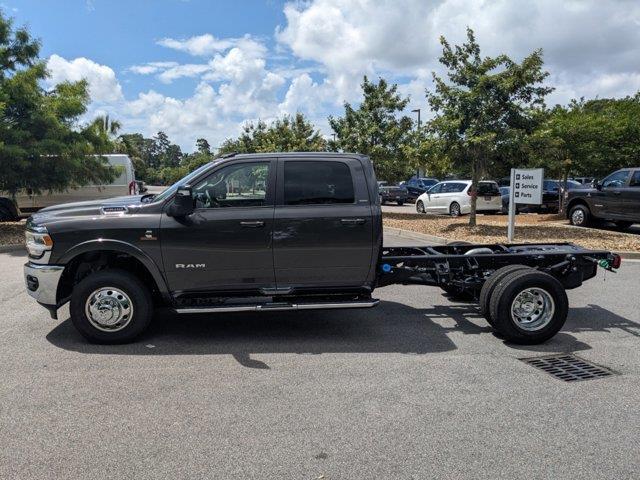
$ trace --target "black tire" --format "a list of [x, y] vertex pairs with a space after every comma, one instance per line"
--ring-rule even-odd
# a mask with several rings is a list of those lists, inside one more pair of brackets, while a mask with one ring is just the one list
[[14, 216], [12, 214], [5, 206], [1, 205], [0, 206], [0, 222], [7, 222], [12, 221], [14, 220]]
[[404, 205], [404, 201], [400, 200], [398, 200], [397, 203], [398, 206], [402, 206]]
[[[70, 305], [71, 320], [78, 331], [88, 340], [93, 343], [106, 344], [117, 344], [131, 342], [146, 329], [150, 322], [153, 310], [153, 303], [149, 291], [141, 281], [129, 272], [113, 269], [94, 273], [85, 278], [73, 288]], [[130, 299], [131, 316], [126, 320], [126, 324], [120, 329], [113, 331], [104, 331], [95, 326], [88, 317], [85, 307], [90, 296], [102, 287], [106, 290], [110, 287], [124, 293]]]
[[589, 225], [591, 221], [591, 213], [588, 207], [584, 205], [580, 204], [571, 208], [569, 215], [569, 219], [571, 224], [575, 226], [585, 227]]
[[[493, 320], [493, 326], [507, 341], [517, 344], [529, 345], [542, 343], [553, 337], [562, 327], [566, 320], [568, 312], [568, 301], [565, 289], [557, 279], [546, 273], [533, 270], [514, 271], [499, 281], [490, 299], [490, 313]], [[530, 329], [525, 328], [514, 319], [512, 313], [512, 306], [517, 296], [529, 289], [535, 289], [539, 292], [536, 303], [540, 305], [548, 305], [539, 294], [543, 292], [553, 303], [553, 310], [547, 308], [549, 318], [536, 327], [534, 322]], [[545, 306], [537, 307], [533, 302], [529, 302], [533, 308], [541, 308], [541, 314], [545, 312]], [[530, 312], [532, 317], [537, 316], [538, 310]]]
[[494, 326], [493, 318], [491, 317], [490, 306], [490, 300], [493, 293], [499, 282], [505, 278], [508, 275], [514, 272], [529, 269], [530, 267], [523, 265], [515, 264], [517, 265], [509, 265], [501, 268], [493, 272], [485, 282], [480, 290], [479, 299], [479, 303], [480, 311], [490, 325]]
[[634, 222], [626, 221], [618, 221], [614, 222], [617, 228], [622, 229], [628, 229], [633, 223]]
[[423, 202], [419, 200], [416, 203], [416, 211], [419, 213], [426, 213]]
[[19, 220], [17, 215], [17, 211], [12, 203], [8, 200], [4, 199], [0, 199], [0, 222], [4, 222], [15, 221]]
[[449, 214], [453, 217], [457, 217], [461, 215], [461, 210], [460, 206], [457, 202], [453, 202], [450, 205], [449, 210]]

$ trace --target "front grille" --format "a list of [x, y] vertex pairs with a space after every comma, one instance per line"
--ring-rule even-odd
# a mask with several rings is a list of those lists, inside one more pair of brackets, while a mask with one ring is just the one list
[[613, 372], [603, 367], [598, 366], [573, 355], [569, 354], [560, 354], [540, 357], [524, 358], [520, 360], [553, 376], [563, 381], [570, 382], [601, 378], [613, 375]]

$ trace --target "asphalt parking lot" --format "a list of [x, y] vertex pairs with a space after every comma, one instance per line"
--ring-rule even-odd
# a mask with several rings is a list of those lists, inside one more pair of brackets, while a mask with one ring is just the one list
[[[24, 292], [21, 266], [26, 258], [16, 252], [1, 253], [0, 316], [0, 478], [105, 478], [168, 479], [183, 478], [392, 479], [459, 478], [638, 478], [640, 470], [640, 280], [640, 263], [626, 261], [618, 274], [602, 274], [569, 294], [572, 309], [565, 329], [546, 345], [525, 348], [506, 344], [493, 334], [473, 304], [453, 304], [436, 289], [416, 286], [390, 286], [376, 292], [383, 301], [376, 309], [326, 312], [239, 314], [177, 317], [158, 313], [151, 329], [138, 343], [121, 346], [87, 345], [71, 326], [66, 306], [60, 312], [60, 321], [55, 321]], [[564, 383], [517, 360], [555, 352], [569, 352], [618, 372], [611, 377], [574, 383]], [[385, 243], [398, 245], [408, 241], [387, 236]]]

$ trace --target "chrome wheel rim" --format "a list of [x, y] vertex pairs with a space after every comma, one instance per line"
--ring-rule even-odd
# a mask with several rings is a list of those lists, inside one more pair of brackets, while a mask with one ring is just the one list
[[425, 212], [424, 205], [421, 201], [419, 201], [416, 206], [419, 213], [423, 213]]
[[528, 331], [537, 331], [546, 327], [551, 321], [555, 312], [555, 304], [552, 296], [546, 290], [536, 287], [532, 287], [522, 291], [513, 299], [511, 307], [511, 315], [514, 322], [522, 329]]
[[113, 287], [101, 287], [93, 292], [87, 299], [85, 306], [85, 314], [92, 326], [99, 330], [107, 332], [115, 332], [124, 329], [131, 321], [134, 310], [133, 305], [128, 295], [120, 289]]
[[450, 212], [452, 216], [459, 216], [460, 212], [460, 208], [459, 205], [455, 204], [452, 204], [450, 208]]
[[576, 225], [581, 225], [584, 221], [585, 216], [583, 211], [580, 209], [576, 209], [572, 214], [572, 222]]

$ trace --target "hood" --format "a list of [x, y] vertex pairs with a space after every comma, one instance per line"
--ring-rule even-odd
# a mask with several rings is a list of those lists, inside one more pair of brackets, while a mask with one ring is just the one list
[[[141, 200], [144, 195], [137, 195], [133, 196], [123, 196], [106, 199], [67, 203], [43, 208], [33, 215], [34, 221], [49, 219], [53, 217], [58, 218], [77, 216], [96, 215], [100, 215], [104, 214], [103, 208], [108, 210], [111, 207], [134, 207], [136, 208], [141, 205]], [[117, 209], [114, 213], [118, 213]]]

